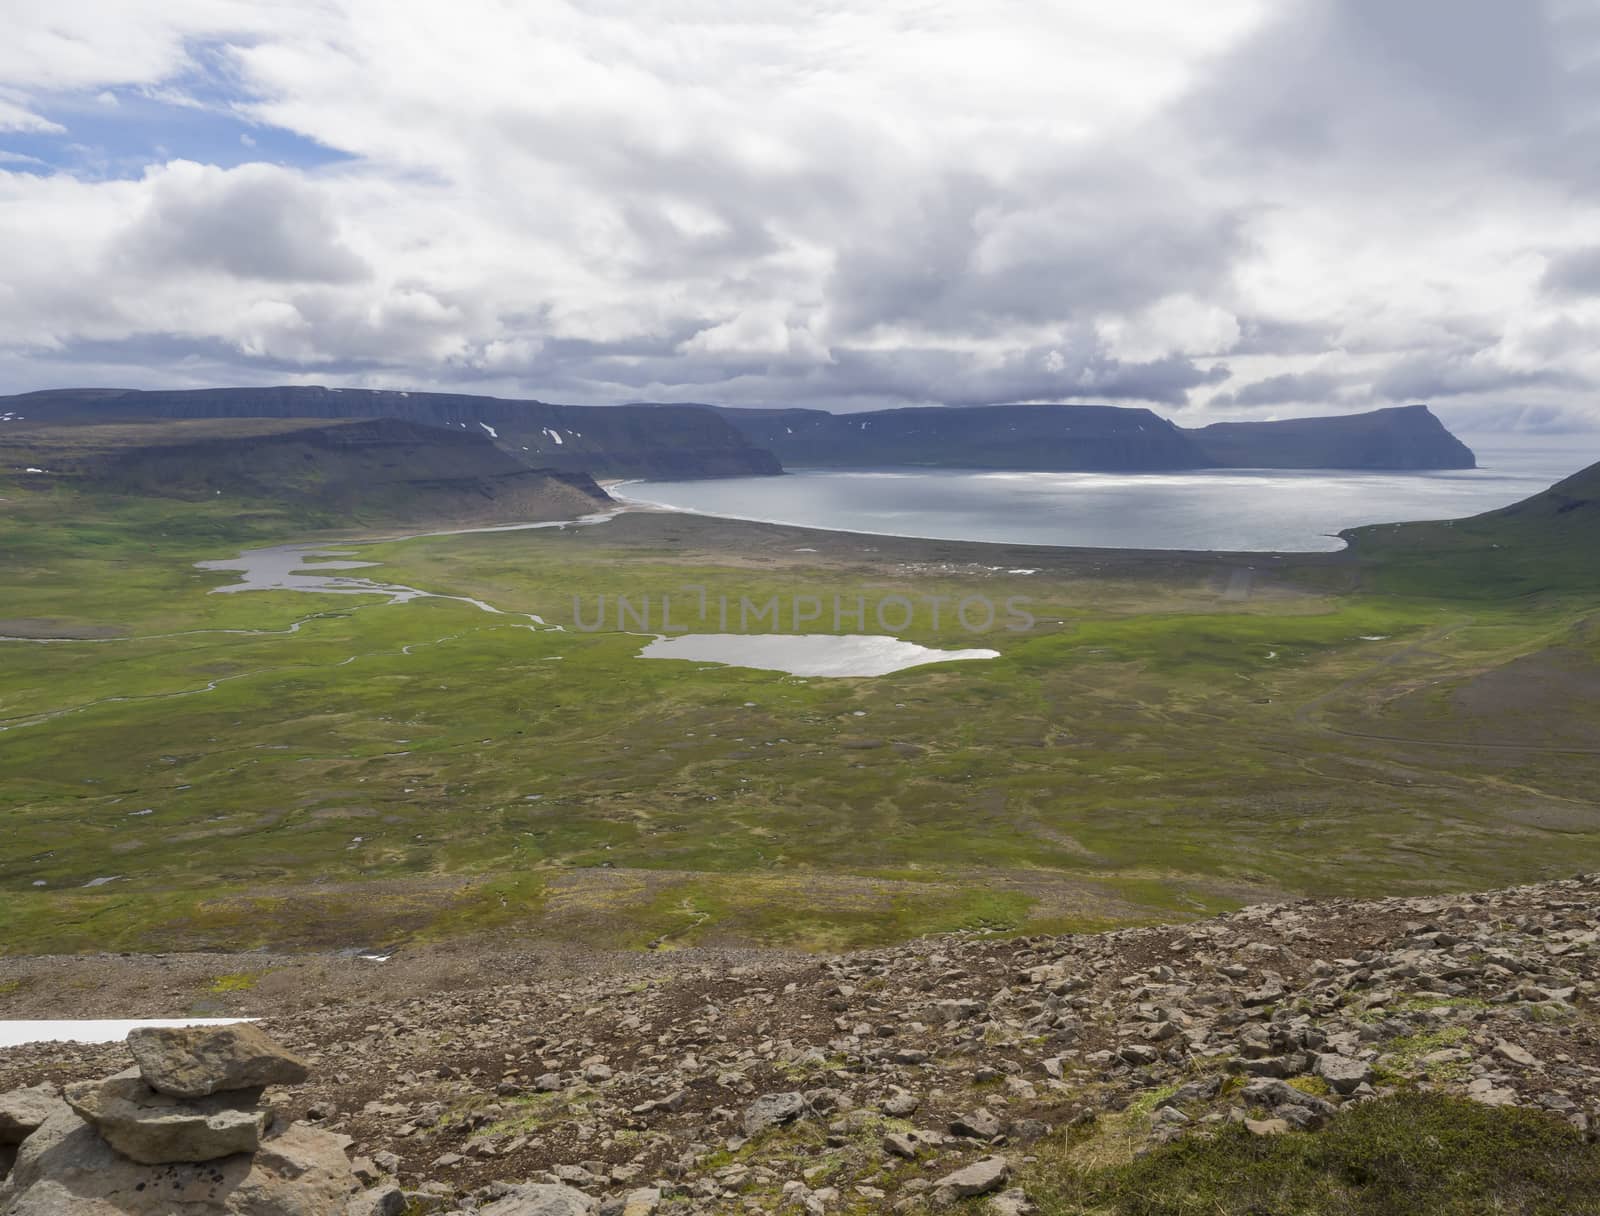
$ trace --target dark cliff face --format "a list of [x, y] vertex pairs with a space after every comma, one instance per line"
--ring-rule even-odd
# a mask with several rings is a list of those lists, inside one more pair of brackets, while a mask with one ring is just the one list
[[609, 477], [689, 478], [774, 474], [782, 471], [775, 457], [751, 443], [715, 413], [695, 407], [584, 407], [456, 394], [288, 386], [169, 391], [68, 390], [0, 398], [0, 414], [12, 411], [30, 421], [74, 424], [146, 419], [261, 418], [353, 419], [385, 417], [490, 436], [500, 448], [528, 466]]
[[754, 443], [773, 451], [786, 467], [854, 467], [913, 466], [1052, 471], [1149, 471], [1200, 468], [1209, 461], [1183, 432], [1149, 410], [1089, 405], [1000, 405], [979, 407], [923, 407], [840, 415], [814, 410], [717, 410]]
[[1194, 431], [1180, 428], [1146, 409], [1087, 405], [1003, 405], [971, 407], [930, 407], [835, 415], [824, 411], [714, 408], [755, 444], [771, 449], [787, 467], [925, 466], [1056, 471], [1154, 471], [1220, 467], [1337, 468], [1410, 470], [1475, 467], [1474, 455], [1422, 405], [1347, 416], [1273, 422], [1219, 424]]
[[1325, 468], [1409, 470], [1475, 468], [1475, 455], [1443, 426], [1425, 405], [1409, 405], [1351, 415], [1251, 423], [1220, 423], [1189, 432], [1211, 462], [1225, 467]]

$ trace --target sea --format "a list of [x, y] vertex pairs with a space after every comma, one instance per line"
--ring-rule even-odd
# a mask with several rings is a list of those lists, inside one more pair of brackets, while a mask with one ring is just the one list
[[1026, 472], [940, 469], [794, 470], [783, 476], [673, 482], [635, 481], [611, 489], [623, 501], [721, 517], [881, 535], [1077, 547], [1282, 552], [1334, 551], [1345, 547], [1337, 532], [1365, 524], [1461, 518], [1517, 502], [1600, 460], [1600, 436], [1590, 434], [1532, 441], [1517, 436], [1472, 440], [1478, 469], [1406, 473], [1328, 470], [1236, 469], [1137, 474]]

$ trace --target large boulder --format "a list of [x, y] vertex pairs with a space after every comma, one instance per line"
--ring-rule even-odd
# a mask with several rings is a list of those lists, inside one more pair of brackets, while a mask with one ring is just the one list
[[22, 1144], [13, 1174], [0, 1187], [0, 1216], [341, 1216], [357, 1185], [346, 1154], [349, 1139], [296, 1122], [266, 1138], [257, 1153], [236, 1155], [201, 1164], [140, 1165], [115, 1151], [94, 1129], [63, 1104]]
[[525, 1184], [516, 1187], [512, 1193], [481, 1209], [479, 1216], [591, 1216], [599, 1207], [598, 1200], [574, 1188], [559, 1184]]
[[197, 1099], [221, 1092], [302, 1083], [309, 1075], [306, 1063], [285, 1050], [254, 1025], [242, 1023], [222, 1026], [177, 1028], [138, 1028], [129, 1033], [127, 1042], [145, 1082], [155, 1090], [180, 1098]]
[[64, 1096], [74, 1112], [97, 1129], [113, 1148], [142, 1164], [197, 1163], [257, 1150], [270, 1113], [255, 1106], [261, 1092], [258, 1088], [185, 1101], [150, 1088], [135, 1067], [101, 1081], [79, 1082], [67, 1085]]
[[0, 1146], [19, 1144], [46, 1120], [49, 1114], [60, 1105], [60, 1093], [53, 1084], [42, 1084], [0, 1095]]

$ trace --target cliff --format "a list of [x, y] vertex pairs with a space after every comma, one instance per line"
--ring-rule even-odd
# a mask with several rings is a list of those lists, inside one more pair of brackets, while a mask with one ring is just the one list
[[1181, 428], [1144, 408], [1085, 405], [1034, 404], [963, 407], [924, 407], [837, 415], [818, 410], [710, 408], [737, 427], [750, 442], [773, 451], [786, 467], [864, 467], [909, 466], [1056, 471], [1142, 472], [1219, 467], [1331, 468], [1410, 470], [1475, 467], [1474, 455], [1442, 426], [1426, 406], [1407, 406], [1347, 416], [1254, 423], [1226, 423], [1193, 430]]
[[1389, 470], [1459, 469], [1477, 467], [1473, 452], [1446, 429], [1425, 405], [1409, 405], [1350, 415], [1247, 423], [1220, 423], [1188, 432], [1212, 464], [1228, 467], [1297, 468], [1332, 468]]
[[693, 407], [586, 407], [458, 394], [283, 386], [172, 391], [134, 391], [115, 389], [57, 390], [0, 398], [0, 412], [43, 423], [75, 424], [167, 419], [278, 418], [319, 419], [392, 418], [432, 426], [479, 433], [527, 466], [604, 477], [694, 478], [780, 473], [776, 458], [747, 441], [735, 428], [709, 411]]

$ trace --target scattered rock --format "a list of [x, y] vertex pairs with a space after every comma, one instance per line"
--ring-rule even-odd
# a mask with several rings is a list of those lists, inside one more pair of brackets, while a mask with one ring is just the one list
[[480, 1216], [587, 1216], [598, 1211], [599, 1200], [569, 1186], [558, 1184], [525, 1184], [513, 1188], [511, 1193], [481, 1209]]
[[747, 1137], [752, 1137], [767, 1129], [797, 1119], [805, 1110], [805, 1099], [799, 1091], [765, 1095], [753, 1102], [745, 1111], [742, 1122], [744, 1133]]
[[1255, 1119], [1246, 1118], [1243, 1121], [1246, 1128], [1252, 1135], [1264, 1137], [1286, 1134], [1291, 1130], [1291, 1125], [1286, 1120], [1279, 1118]]
[[1315, 1074], [1323, 1078], [1335, 1092], [1345, 1095], [1352, 1093], [1363, 1084], [1371, 1084], [1374, 1074], [1369, 1064], [1351, 1057], [1333, 1054], [1321, 1054], [1316, 1059]]
[[1505, 1060], [1524, 1068], [1539, 1068], [1539, 1061], [1526, 1049], [1502, 1039], [1496, 1042], [1493, 1050], [1495, 1055]]
[[1011, 1177], [1011, 1166], [1005, 1158], [1000, 1156], [989, 1156], [941, 1178], [935, 1185], [934, 1200], [936, 1205], [944, 1206], [963, 1199], [987, 1194], [1000, 1189]]
[[346, 1206], [344, 1216], [404, 1216], [407, 1206], [405, 1195], [398, 1187], [390, 1185], [365, 1191], [351, 1198]]
[[966, 1115], [960, 1116], [950, 1122], [950, 1132], [957, 1136], [986, 1140], [992, 1140], [1001, 1135], [1004, 1129], [1002, 1122], [993, 1114], [985, 1109], [980, 1109]]

